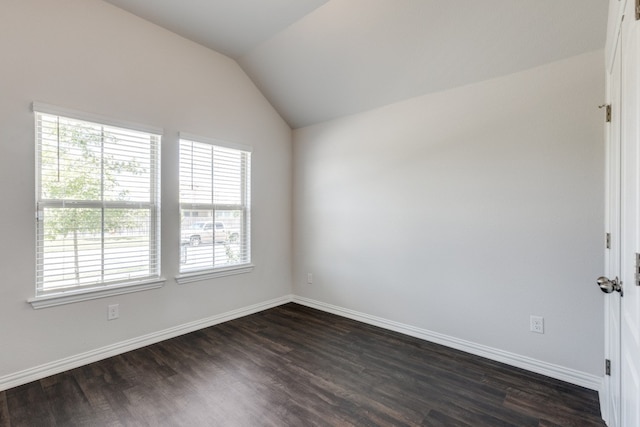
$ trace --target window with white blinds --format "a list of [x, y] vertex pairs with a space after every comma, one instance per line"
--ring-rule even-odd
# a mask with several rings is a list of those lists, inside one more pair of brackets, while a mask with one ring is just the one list
[[217, 141], [209, 141], [202, 138], [189, 137], [182, 134], [180, 141], [180, 176], [179, 191], [181, 214], [181, 232], [180, 273], [226, 270], [248, 266], [251, 262], [250, 233], [251, 203], [250, 205], [251, 157], [251, 148]]
[[97, 290], [157, 279], [160, 274], [159, 150], [161, 138], [159, 134], [83, 120], [80, 113], [71, 118], [48, 112], [48, 108], [34, 104], [37, 148], [37, 284], [36, 297], [86, 290]]

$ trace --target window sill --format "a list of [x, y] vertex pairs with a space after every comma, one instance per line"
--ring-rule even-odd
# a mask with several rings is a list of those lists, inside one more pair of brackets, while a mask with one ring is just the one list
[[213, 270], [208, 270], [185, 273], [178, 276], [175, 279], [179, 285], [221, 277], [240, 274], [248, 273], [252, 271], [255, 265], [251, 264], [243, 264], [243, 265]]
[[102, 288], [86, 290], [76, 291], [71, 290], [58, 293], [29, 299], [27, 302], [31, 304], [34, 309], [39, 309], [90, 300], [112, 296], [160, 288], [164, 286], [166, 279], [162, 278]]

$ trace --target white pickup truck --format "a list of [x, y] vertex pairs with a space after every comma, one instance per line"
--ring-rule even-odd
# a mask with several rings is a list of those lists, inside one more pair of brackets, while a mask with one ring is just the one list
[[197, 222], [191, 225], [187, 228], [183, 228], [181, 234], [181, 244], [184, 245], [198, 246], [202, 244], [224, 243], [229, 241], [229, 235], [222, 222], [217, 222], [207, 221], [205, 222]]

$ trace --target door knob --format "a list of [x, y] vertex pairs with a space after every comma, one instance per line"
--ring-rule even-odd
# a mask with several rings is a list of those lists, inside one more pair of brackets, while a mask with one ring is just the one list
[[611, 280], [606, 277], [602, 276], [597, 279], [597, 284], [601, 290], [605, 293], [611, 293], [614, 291], [620, 292], [622, 297], [623, 290], [622, 292], [622, 285], [617, 276], [615, 279]]

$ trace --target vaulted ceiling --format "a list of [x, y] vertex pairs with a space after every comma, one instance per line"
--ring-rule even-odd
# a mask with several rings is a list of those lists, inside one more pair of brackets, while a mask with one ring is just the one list
[[604, 47], [608, 4], [606, 0], [104, 0], [236, 60], [293, 129], [378, 107], [413, 97], [501, 76]]

